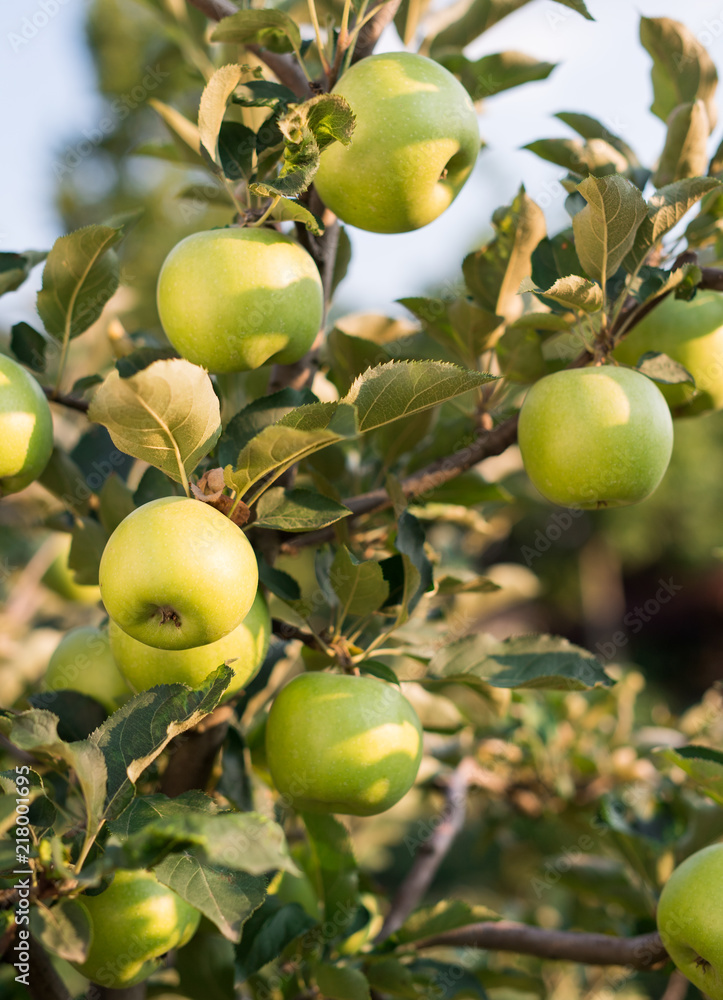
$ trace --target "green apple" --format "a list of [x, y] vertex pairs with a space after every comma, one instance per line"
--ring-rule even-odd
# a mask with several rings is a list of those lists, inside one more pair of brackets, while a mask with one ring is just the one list
[[526, 397], [519, 416], [518, 441], [527, 474], [540, 493], [559, 506], [592, 509], [630, 505], [644, 500], [656, 489], [668, 466], [673, 444], [672, 421], [667, 403], [654, 382], [631, 368], [606, 365], [558, 371], [535, 382]]
[[131, 692], [117, 665], [110, 648], [107, 630], [89, 626], [71, 629], [62, 639], [51, 656], [43, 682], [43, 687], [45, 691], [72, 690], [88, 695], [103, 705], [110, 714], [131, 696]]
[[46, 397], [35, 378], [11, 358], [0, 354], [0, 496], [18, 492], [35, 480], [43, 471], [50, 457], [53, 446], [53, 429], [51, 413]]
[[676, 868], [663, 888], [657, 912], [658, 929], [665, 948], [680, 971], [711, 1000], [723, 1000], [723, 842], [701, 849], [689, 857]]
[[312, 673], [299, 675], [283, 688], [273, 703], [266, 725], [266, 755], [270, 772], [277, 789], [295, 809], [361, 815], [377, 814], [391, 807], [411, 788], [417, 775], [422, 753], [422, 728], [414, 708], [397, 688], [374, 678], [324, 673]]
[[85, 604], [94, 604], [100, 602], [100, 588], [96, 585], [83, 585], [77, 583], [68, 562], [72, 539], [71, 534], [59, 533], [55, 543], [56, 556], [41, 580], [47, 587], [68, 600], [74, 601]]
[[82, 895], [77, 899], [85, 908], [91, 924], [91, 939], [86, 961], [74, 964], [75, 968], [94, 983], [112, 989], [121, 989], [141, 982], [159, 967], [161, 956], [171, 950], [183, 947], [196, 932], [201, 914], [172, 890], [161, 884], [152, 872], [143, 870], [118, 870], [108, 888], [96, 896]]
[[187, 649], [163, 649], [143, 644], [125, 632], [111, 620], [109, 625], [110, 647], [120, 669], [132, 689], [139, 692], [160, 684], [182, 683], [193, 688], [200, 686], [209, 674], [225, 662], [234, 669], [235, 675], [224, 697], [228, 697], [243, 688], [258, 672], [269, 645], [271, 625], [268, 609], [263, 596], [258, 592], [248, 613], [240, 625], [226, 635], [212, 643]]
[[184, 239], [171, 250], [162, 267], [158, 280], [157, 301], [161, 323], [170, 342], [183, 357], [215, 373], [253, 370], [270, 361], [287, 364], [299, 360], [310, 348], [322, 324], [324, 300], [321, 278], [313, 259], [302, 247], [286, 236], [269, 229], [229, 228], [196, 233]]
[[350, 145], [335, 143], [324, 149], [314, 183], [324, 203], [343, 221], [358, 228], [380, 233], [402, 233], [427, 225], [448, 208], [472, 172], [480, 144], [477, 116], [469, 94], [451, 73], [432, 59], [406, 52], [373, 55], [360, 61], [344, 74], [332, 91], [347, 100], [357, 118]]
[[702, 290], [690, 301], [679, 300], [670, 295], [647, 314], [616, 347], [613, 355], [624, 364], [635, 365], [642, 354], [653, 351], [665, 354], [684, 366], [695, 379], [695, 389], [689, 384], [661, 385], [661, 390], [673, 410], [685, 407], [682, 413], [690, 414], [723, 407], [723, 294], [713, 291]]
[[99, 567], [99, 580], [102, 598], [109, 615], [121, 629], [139, 641], [163, 649], [185, 649], [214, 642], [235, 629], [249, 612], [258, 588], [258, 570], [255, 554], [244, 533], [227, 517], [206, 503], [182, 497], [164, 497], [149, 502], [133, 511], [117, 527], [106, 544]]

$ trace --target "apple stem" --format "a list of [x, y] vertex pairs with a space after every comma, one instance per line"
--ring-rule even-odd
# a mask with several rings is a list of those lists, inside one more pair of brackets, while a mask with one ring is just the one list
[[264, 225], [264, 224], [271, 215], [273, 211], [280, 201], [280, 196], [275, 196], [261, 217], [255, 222], [249, 224], [247, 228], [258, 228]]

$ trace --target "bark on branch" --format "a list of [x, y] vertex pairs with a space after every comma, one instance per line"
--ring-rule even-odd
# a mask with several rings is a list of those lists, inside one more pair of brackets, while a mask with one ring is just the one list
[[193, 729], [175, 738], [168, 750], [169, 758], [167, 766], [161, 780], [160, 790], [171, 799], [187, 791], [206, 788], [218, 753], [225, 739], [233, 711], [231, 705], [222, 705], [217, 708], [204, 719]]
[[386, 4], [366, 23], [359, 33], [352, 58], [352, 62], [355, 63], [371, 54], [384, 29], [392, 22], [401, 4], [401, 0], [389, 0]]
[[51, 387], [43, 387], [43, 391], [48, 400], [55, 403], [80, 412], [86, 413], [89, 408], [89, 402], [83, 399], [66, 395], [57, 395]]
[[639, 969], [648, 969], [668, 960], [667, 953], [657, 932], [630, 938], [623, 938], [602, 934], [550, 930], [506, 921], [476, 924], [439, 934], [417, 943], [415, 947], [422, 949], [441, 947], [471, 947], [494, 951], [503, 951], [534, 956], [549, 960], [568, 961], [591, 965], [616, 965]]

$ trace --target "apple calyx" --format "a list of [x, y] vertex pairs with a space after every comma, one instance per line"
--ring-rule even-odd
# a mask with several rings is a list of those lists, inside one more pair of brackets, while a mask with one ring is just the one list
[[701, 968], [704, 973], [711, 967], [711, 963], [700, 955], [698, 955], [695, 960], [696, 967]]
[[160, 624], [164, 625], [170, 622], [174, 624], [176, 628], [181, 628], [181, 619], [177, 612], [173, 608], [160, 606], [156, 609], [160, 612]]

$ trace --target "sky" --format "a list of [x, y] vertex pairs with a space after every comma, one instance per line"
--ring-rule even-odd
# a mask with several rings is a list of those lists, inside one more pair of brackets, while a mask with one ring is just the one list
[[[529, 195], [544, 209], [550, 234], [567, 225], [559, 168], [543, 162], [521, 147], [535, 139], [573, 135], [554, 115], [557, 111], [583, 111], [596, 117], [635, 148], [644, 163], [659, 155], [665, 135], [665, 125], [651, 114], [650, 58], [638, 43], [639, 16], [671, 16], [683, 21], [709, 50], [723, 78], [723, 0], [587, 0], [593, 23], [552, 0], [535, 0], [491, 29], [467, 50], [471, 58], [512, 48], [559, 65], [548, 80], [523, 86], [489, 99], [480, 110], [480, 129], [488, 148], [481, 153], [471, 179], [448, 211], [432, 224], [414, 233], [389, 236], [352, 231], [353, 258], [349, 273], [338, 294], [344, 310], [399, 312], [392, 304], [399, 297], [421, 294], [431, 286], [456, 280], [463, 255], [489, 235], [489, 220], [496, 206], [510, 202], [523, 182]], [[93, 67], [84, 43], [85, 0], [5, 0], [0, 6], [0, 119], [3, 153], [0, 157], [0, 250], [47, 249], [63, 230], [53, 206], [54, 161], [85, 129], [92, 130], [103, 113], [103, 103], [95, 91]], [[32, 320], [39, 270], [21, 291], [0, 299], [0, 325]], [[378, 50], [396, 50], [402, 45], [392, 28], [384, 35]], [[711, 138], [711, 152], [720, 140], [721, 126]]]

